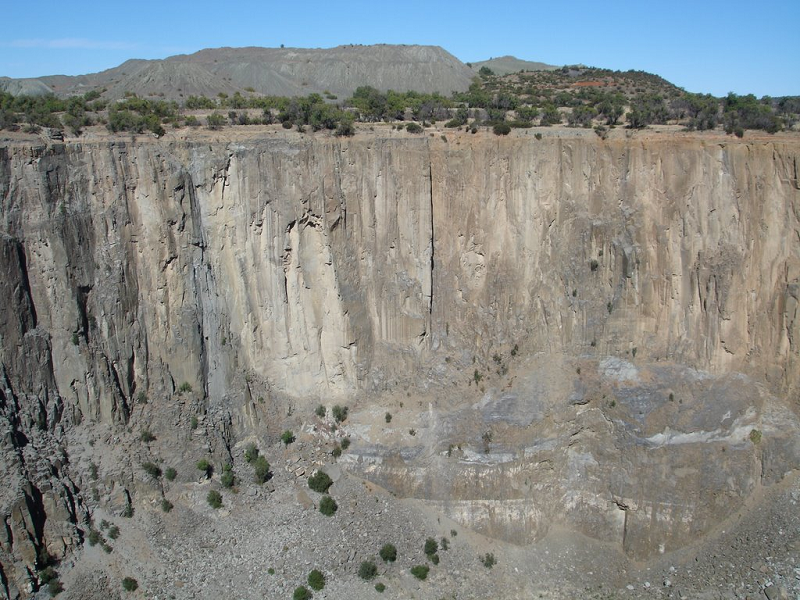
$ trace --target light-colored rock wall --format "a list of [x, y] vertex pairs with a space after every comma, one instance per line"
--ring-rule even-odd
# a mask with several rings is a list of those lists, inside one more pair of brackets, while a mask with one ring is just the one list
[[795, 392], [797, 384], [798, 198], [795, 142], [707, 144], [700, 139], [630, 141], [544, 140], [459, 137], [447, 144], [437, 139], [272, 140], [237, 144], [86, 144], [57, 149], [8, 148], [3, 161], [3, 232], [23, 243], [33, 299], [42, 329], [50, 333], [58, 391], [88, 417], [109, 419], [125, 412], [137, 390], [170, 391], [184, 381], [207, 390], [212, 402], [232, 392], [233, 381], [242, 372], [289, 396], [343, 397], [359, 388], [384, 388], [401, 379], [414, 381], [448, 352], [488, 355], [492, 348], [526, 340], [532, 350], [611, 354], [635, 347], [650, 359], [668, 358], [720, 372], [740, 369], [769, 382], [774, 391]]
[[[799, 380], [800, 200], [797, 171], [800, 142], [787, 136], [766, 142], [697, 137], [634, 139], [505, 138], [449, 134], [449, 139], [358, 136], [353, 139], [281, 137], [243, 142], [101, 142], [34, 147], [13, 144], [0, 148], [0, 256], [5, 305], [0, 322], [1, 403], [9, 455], [58, 446], [70, 424], [84, 419], [123, 424], [143, 397], [167, 402], [184, 381], [206, 398], [207, 407], [231, 411], [241, 429], [258, 422], [255, 398], [305, 405], [411, 385], [423, 390], [448, 382], [517, 344], [526, 357], [540, 352], [596, 358], [638, 350], [640, 359], [681, 363], [716, 373], [743, 372], [778, 395], [796, 398]], [[40, 518], [52, 504], [54, 514], [78, 514], [70, 494], [46, 486], [52, 464], [38, 479], [30, 471], [3, 492], [3, 514], [18, 511], [32, 548], [55, 548]], [[536, 498], [523, 494], [475, 497], [475, 504], [442, 504], [454, 515], [471, 513], [478, 523], [498, 499], [523, 516], [525, 531], [535, 537], [547, 512]], [[587, 528], [612, 532], [620, 529], [620, 509], [607, 498], [605, 516], [598, 511]], [[562, 500], [579, 516], [600, 492], [594, 490]], [[22, 564], [30, 561], [7, 541], [4, 551]], [[22, 474], [18, 457], [5, 462], [8, 473]], [[623, 528], [644, 527], [641, 514]], [[76, 536], [67, 529], [59, 534], [65, 545]], [[487, 475], [488, 483], [506, 481], [497, 473]], [[488, 522], [485, 529], [504, 528], [501, 520]], [[750, 472], [741, 484], [745, 491], [756, 474]], [[625, 483], [631, 489], [647, 484], [638, 479]], [[620, 503], [637, 500], [620, 492]]]

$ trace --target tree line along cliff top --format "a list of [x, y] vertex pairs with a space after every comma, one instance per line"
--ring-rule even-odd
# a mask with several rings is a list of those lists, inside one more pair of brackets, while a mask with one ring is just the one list
[[730, 94], [721, 98], [706, 94], [688, 93], [656, 75], [640, 71], [621, 72], [578, 65], [495, 74], [486, 62], [479, 69], [464, 65], [474, 75], [465, 89], [447, 95], [436, 91], [384, 91], [364, 84], [343, 97], [328, 89], [303, 95], [266, 95], [251, 87], [229, 93], [221, 90], [214, 95], [181, 93], [172, 100], [162, 93], [143, 95], [128, 89], [118, 98], [115, 84], [80, 94], [61, 96], [50, 93], [38, 95], [0, 93], [0, 130], [36, 133], [43, 127], [57, 137], [65, 129], [69, 135], [80, 136], [88, 127], [104, 126], [111, 132], [152, 133], [160, 137], [169, 129], [242, 127], [280, 123], [284, 128], [310, 132], [326, 130], [346, 137], [355, 133], [354, 123], [391, 123], [412, 133], [420, 133], [426, 125], [441, 123], [447, 128], [466, 128], [474, 133], [484, 126], [501, 136], [516, 128], [562, 126], [593, 129], [603, 138], [611, 127], [641, 129], [651, 125], [677, 125], [689, 130], [723, 129], [727, 134], [744, 135], [745, 130], [760, 130], [770, 133], [796, 130], [800, 121], [800, 96], [775, 98]]

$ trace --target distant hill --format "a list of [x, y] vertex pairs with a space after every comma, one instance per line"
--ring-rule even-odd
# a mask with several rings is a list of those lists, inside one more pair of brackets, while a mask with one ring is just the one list
[[504, 56], [478, 62], [471, 63], [473, 71], [476, 73], [481, 67], [485, 66], [492, 70], [496, 75], [504, 75], [524, 71], [545, 71], [556, 70], [560, 67], [539, 62], [527, 61], [519, 59], [513, 56]]
[[77, 76], [54, 75], [31, 79], [0, 78], [0, 89], [15, 94], [41, 94], [52, 92], [58, 95], [82, 94], [93, 90], [102, 91], [106, 98], [121, 98], [129, 91], [142, 96], [156, 96], [175, 99], [196, 95], [215, 96], [220, 93], [255, 93], [267, 95], [291, 96], [325, 92], [346, 98], [359, 86], [368, 85], [384, 91], [388, 89], [446, 94], [467, 89], [475, 72], [441, 47], [410, 45], [349, 45], [326, 49], [266, 48], [255, 47], [206, 49], [189, 55], [179, 55], [160, 60], [130, 60], [117, 67], [99, 73]]

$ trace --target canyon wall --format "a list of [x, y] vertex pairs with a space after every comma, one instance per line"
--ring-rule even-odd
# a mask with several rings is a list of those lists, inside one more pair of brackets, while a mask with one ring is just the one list
[[790, 137], [751, 142], [698, 136], [619, 139], [500, 137], [451, 134], [446, 138], [363, 136], [345, 140], [288, 135], [259, 140], [202, 142], [114, 141], [42, 146], [11, 144], [0, 148], [0, 287], [5, 306], [0, 313], [0, 410], [4, 418], [3, 481], [15, 481], [2, 492], [7, 535], [1, 541], [4, 585], [36, 566], [36, 551], [62, 555], [81, 535], [63, 524], [78, 522], [83, 507], [79, 491], [62, 469], [69, 428], [86, 421], [124, 425], [147, 399], [167, 402], [182, 386], [199, 393], [209, 410], [227, 410], [234, 429], [248, 431], [264, 421], [260, 406], [314, 407], [318, 402], [409, 388], [425, 393], [460, 379], [498, 352], [597, 359], [633, 352], [639, 361], [678, 363], [715, 374], [742, 373], [776, 395], [796, 402], [799, 382], [800, 206], [797, 166], [800, 142]]

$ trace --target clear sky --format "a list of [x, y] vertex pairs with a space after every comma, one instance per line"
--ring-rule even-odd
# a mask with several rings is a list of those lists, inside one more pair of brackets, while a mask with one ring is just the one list
[[131, 2], [70, 0], [28, 2], [5, 0], [0, 23], [0, 76], [27, 77], [55, 74], [83, 74], [113, 67], [130, 58], [159, 58], [219, 46], [247, 46], [328, 47], [344, 44], [402, 43], [440, 45], [466, 63], [504, 55], [559, 65], [580, 63], [619, 70], [638, 69], [656, 73], [689, 91], [715, 94], [800, 95], [800, 0], [707, 0], [567, 1], [470, 1], [406, 0], [395, 2], [357, 0], [207, 1], [136, 0]]

